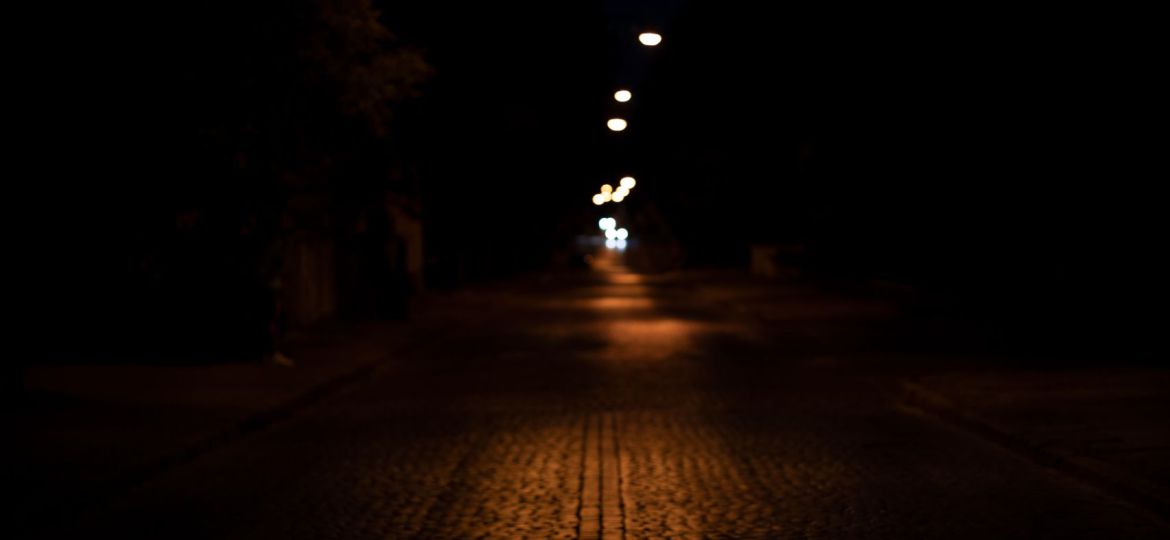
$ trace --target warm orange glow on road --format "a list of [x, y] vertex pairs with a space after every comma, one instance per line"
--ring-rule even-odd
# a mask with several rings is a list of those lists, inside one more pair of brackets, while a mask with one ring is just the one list
[[635, 296], [633, 297], [625, 297], [603, 296], [605, 297], [591, 298], [583, 302], [584, 306], [591, 310], [606, 311], [645, 310], [650, 309], [654, 307], [654, 302], [648, 297]]

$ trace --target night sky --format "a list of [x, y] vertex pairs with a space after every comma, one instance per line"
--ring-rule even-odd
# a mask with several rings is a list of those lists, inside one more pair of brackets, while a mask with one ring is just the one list
[[[844, 10], [763, 6], [755, 2], [579, 2], [570, 6], [465, 8], [430, 4], [387, 6], [388, 19], [403, 37], [424, 47], [439, 72], [419, 118], [433, 144], [426, 165], [446, 179], [431, 188], [467, 190], [459, 211], [481, 216], [485, 223], [508, 223], [518, 250], [564, 242], [566, 233], [587, 232], [597, 212], [587, 201], [600, 184], [630, 173], [639, 178], [640, 191], [628, 201], [628, 212], [658, 211], [669, 230], [653, 231], [686, 242], [695, 263], [726, 263], [745, 259], [747, 242], [803, 242], [821, 249], [827, 263], [844, 272], [876, 272], [893, 278], [969, 282], [978, 275], [1033, 281], [1032, 273], [1054, 282], [1115, 268], [1119, 260], [1134, 268], [1151, 257], [1154, 213], [1149, 152], [1156, 140], [1149, 109], [1156, 95], [1149, 34], [1118, 31], [1108, 15], [1082, 12], [971, 10]], [[606, 132], [603, 119], [616, 110], [626, 111], [632, 127], [620, 134]], [[655, 50], [638, 46], [634, 36], [644, 28], [660, 29], [666, 41]], [[620, 106], [608, 97], [620, 86], [634, 90], [634, 101]], [[448, 159], [454, 147], [472, 159]]]
[[[395, 163], [398, 188], [421, 195], [431, 260], [463, 256], [491, 275], [538, 266], [571, 247], [575, 235], [594, 234], [600, 211], [588, 202], [599, 186], [630, 173], [640, 186], [623, 208], [643, 240], [684, 245], [688, 265], [744, 265], [750, 243], [800, 243], [826, 274], [873, 276], [972, 291], [1013, 290], [1049, 300], [1088, 278], [1099, 284], [1095, 295], [1128, 302], [1155, 281], [1159, 246], [1157, 184], [1164, 167], [1153, 157], [1164, 141], [1154, 32], [1140, 25], [1120, 25], [1122, 15], [1069, 10], [888, 9], [853, 10], [702, 0], [538, 3], [377, 2], [384, 23], [401, 45], [419, 50], [433, 71], [417, 97], [397, 104], [386, 147], [370, 154]], [[175, 184], [201, 185], [230, 158], [208, 159], [183, 128], [216, 109], [217, 76], [183, 79], [194, 61], [216, 74], [216, 59], [247, 68], [233, 46], [279, 47], [281, 41], [213, 8], [193, 5], [77, 12], [86, 21], [61, 30], [75, 38], [46, 43], [36, 79], [48, 82], [29, 138], [43, 143], [44, 197], [52, 214], [44, 230], [62, 229], [47, 251], [87, 224], [117, 222], [134, 231], [143, 212], [172, 212], [173, 201], [190, 195]], [[639, 46], [635, 35], [646, 28], [661, 31], [665, 42], [654, 49]], [[620, 135], [606, 131], [604, 120], [620, 109], [632, 126]], [[620, 106], [610, 96], [621, 86], [634, 91], [634, 101]], [[345, 148], [345, 139], [318, 129], [317, 134]], [[268, 101], [262, 92], [253, 96], [258, 107]], [[267, 3], [239, 13], [262, 13]]]

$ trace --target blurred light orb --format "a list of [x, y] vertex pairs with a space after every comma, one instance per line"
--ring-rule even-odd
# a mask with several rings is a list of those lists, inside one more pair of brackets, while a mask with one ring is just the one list
[[593, 204], [600, 206], [601, 205], [605, 204], [605, 200], [602, 194], [595, 194], [592, 199]]
[[618, 242], [616, 239], [611, 238], [606, 240], [605, 244], [608, 249], [616, 249]]
[[624, 131], [628, 125], [625, 119], [619, 118], [610, 118], [607, 123], [607, 127], [612, 131], [619, 132]]
[[638, 38], [641, 43], [646, 46], [656, 46], [660, 44], [662, 40], [662, 36], [660, 34], [652, 32], [644, 32], [639, 35]]
[[628, 191], [636, 186], [636, 180], [632, 177], [628, 176], [624, 177], [620, 180], [620, 187], [624, 188]]
[[602, 198], [603, 202], [609, 202], [612, 200], [612, 196], [613, 194], [609, 192], [602, 192], [600, 194]]
[[616, 203], [622, 202], [627, 194], [621, 191], [617, 191], [619, 192], [614, 193], [612, 197], [612, 201]]
[[614, 190], [612, 186], [608, 184], [605, 184], [601, 186], [601, 193], [610, 193]]
[[600, 229], [604, 231], [610, 230], [616, 228], [616, 219], [610, 217], [599, 219], [598, 225]]
[[607, 239], [614, 239], [618, 238], [618, 234], [617, 230], [610, 228], [612, 229], [609, 229], [605, 230], [605, 235]]
[[618, 251], [624, 251], [627, 247], [627, 241], [619, 238], [615, 242], [615, 246]]
[[627, 239], [629, 234], [627, 229], [623, 228], [619, 228], [614, 231], [617, 239], [622, 240]]
[[630, 101], [632, 97], [632, 93], [628, 90], [622, 90], [615, 92], [614, 97], [616, 101], [624, 103]]

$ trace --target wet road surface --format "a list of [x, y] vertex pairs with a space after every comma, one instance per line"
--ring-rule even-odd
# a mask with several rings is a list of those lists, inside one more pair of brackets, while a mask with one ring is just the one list
[[705, 276], [649, 277], [611, 267], [587, 276], [562, 277], [453, 296], [439, 303], [421, 323], [429, 337], [361, 384], [268, 429], [206, 455], [100, 507], [47, 535], [157, 538], [1166, 538], [1163, 525], [1118, 501], [901, 406], [894, 382], [902, 368], [895, 354], [874, 354], [891, 314], [882, 304], [838, 300], [803, 289], [727, 283], [717, 285]]

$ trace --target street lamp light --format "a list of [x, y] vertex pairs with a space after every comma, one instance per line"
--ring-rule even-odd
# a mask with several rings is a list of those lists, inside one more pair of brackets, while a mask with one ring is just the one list
[[624, 131], [627, 127], [627, 123], [625, 119], [619, 118], [610, 118], [607, 123], [607, 127], [611, 130], [617, 132]]
[[620, 181], [620, 188], [624, 188], [628, 191], [635, 187], [637, 181], [632, 177], [626, 176], [628, 177], [623, 177]]
[[662, 35], [652, 32], [645, 32], [640, 34], [638, 38], [641, 43], [646, 46], [656, 46], [660, 44], [662, 40]]
[[628, 90], [623, 90], [616, 91], [614, 95], [614, 99], [619, 102], [624, 103], [630, 101], [632, 97], [632, 93]]

